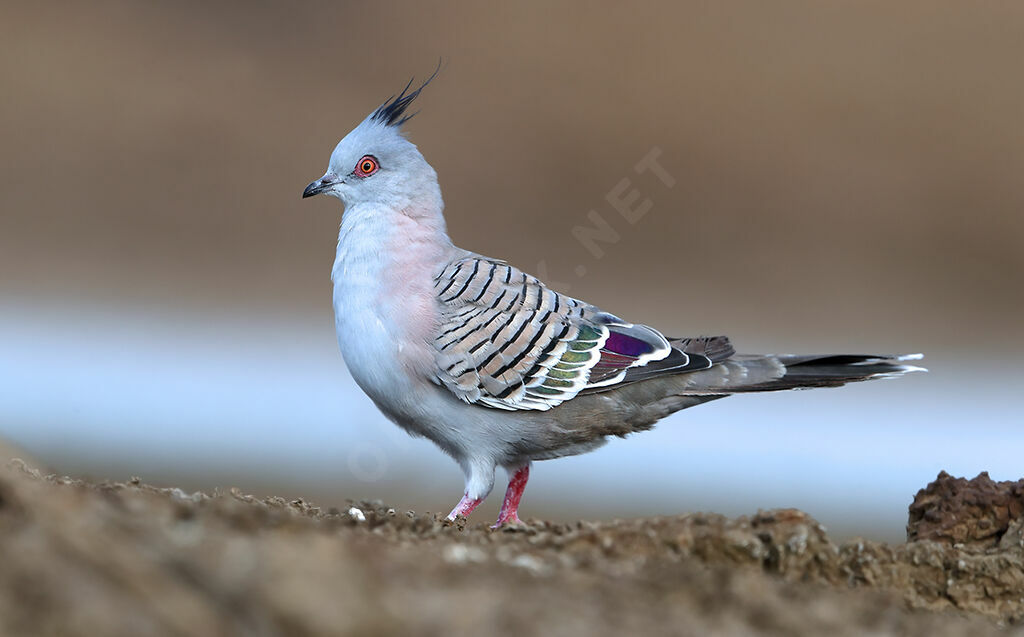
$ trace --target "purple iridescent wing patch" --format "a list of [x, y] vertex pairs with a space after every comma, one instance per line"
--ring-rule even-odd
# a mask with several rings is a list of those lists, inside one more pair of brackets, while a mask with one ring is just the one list
[[610, 325], [608, 337], [600, 351], [601, 357], [591, 370], [589, 381], [590, 385], [613, 382], [627, 369], [650, 360], [664, 357], [668, 352], [667, 343], [655, 332], [646, 328], [637, 329], [641, 326], [622, 326]]

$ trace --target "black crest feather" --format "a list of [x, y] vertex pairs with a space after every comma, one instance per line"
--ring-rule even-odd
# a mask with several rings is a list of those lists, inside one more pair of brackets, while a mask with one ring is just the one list
[[412, 78], [399, 95], [391, 97], [372, 114], [371, 119], [387, 126], [400, 126], [413, 117], [416, 113], [405, 116], [405, 112], [411, 103], [417, 98], [420, 93], [437, 75], [441, 68], [440, 61], [436, 70], [416, 89], [407, 93], [415, 78]]

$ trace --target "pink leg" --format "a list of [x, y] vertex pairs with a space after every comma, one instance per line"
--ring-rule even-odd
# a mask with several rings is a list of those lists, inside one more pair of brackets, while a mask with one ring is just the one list
[[461, 515], [467, 518], [472, 512], [483, 500], [470, 498], [466, 493], [460, 501], [447, 517], [448, 520], [455, 520], [457, 516]]
[[520, 522], [517, 512], [523, 493], [529, 477], [529, 463], [515, 472], [510, 479], [508, 486], [499, 514], [497, 522], [491, 528], [498, 528], [507, 523], [516, 523]]

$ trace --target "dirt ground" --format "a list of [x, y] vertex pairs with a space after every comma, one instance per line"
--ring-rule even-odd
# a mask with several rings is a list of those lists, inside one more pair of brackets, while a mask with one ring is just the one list
[[233, 490], [205, 494], [150, 486], [138, 482], [92, 484], [44, 474], [15, 459], [0, 470], [0, 635], [420, 635], [505, 634], [610, 635], [653, 634], [704, 635], [965, 635], [1024, 634], [1018, 623], [1024, 618], [1024, 483], [994, 483], [983, 475], [969, 482], [944, 475], [917, 496], [908, 529], [914, 540], [898, 546], [858, 540], [836, 546], [812, 517], [797, 510], [768, 511], [736, 519], [707, 514], [566, 525], [533, 520], [521, 528], [492, 531], [482, 522], [452, 524], [409, 511], [396, 511], [379, 502], [355, 502], [347, 510], [324, 510], [302, 500], [258, 499]]

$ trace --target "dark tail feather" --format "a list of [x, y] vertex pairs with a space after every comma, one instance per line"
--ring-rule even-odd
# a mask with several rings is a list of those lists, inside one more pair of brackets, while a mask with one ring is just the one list
[[712, 362], [716, 363], [729, 358], [736, 353], [727, 336], [713, 336], [711, 337], [679, 338], [669, 339], [672, 346], [688, 354], [695, 354], [705, 356]]
[[[655, 422], [671, 413], [733, 394], [837, 386], [852, 382], [899, 376], [909, 372], [925, 370], [906, 363], [923, 358], [920, 354], [901, 356], [847, 355], [743, 355], [729, 356], [731, 350], [726, 339], [697, 339], [693, 342], [683, 344], [682, 339], [672, 339], [672, 345], [680, 350], [684, 347], [695, 349], [694, 353], [703, 352], [727, 357], [704, 369], [679, 373], [677, 368], [671, 367], [652, 377], [644, 377], [631, 381], [628, 375], [626, 381], [615, 385], [585, 390], [581, 394], [581, 404], [585, 404], [587, 394], [608, 392], [618, 398], [610, 403], [631, 408], [630, 415], [624, 420], [625, 430], [601, 429], [600, 435], [616, 435], [650, 428]], [[603, 403], [593, 408], [600, 411], [607, 408]]]
[[849, 383], [881, 378], [897, 377], [909, 372], [926, 370], [905, 362], [922, 359], [922, 354], [895, 356], [834, 354], [830, 355], [780, 355], [775, 358], [786, 367], [782, 377], [764, 382], [730, 387], [729, 393], [773, 391], [793, 389], [823, 387], [836, 387]]

